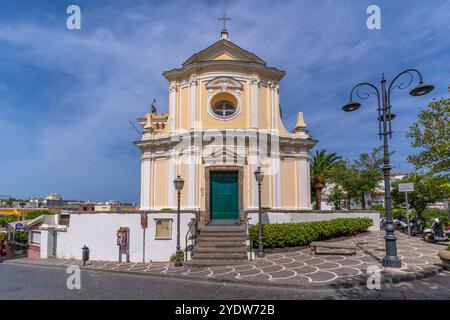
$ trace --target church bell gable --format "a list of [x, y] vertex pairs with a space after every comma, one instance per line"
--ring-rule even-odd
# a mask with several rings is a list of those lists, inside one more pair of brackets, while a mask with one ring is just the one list
[[251, 52], [247, 51], [228, 40], [222, 39], [213, 44], [207, 48], [193, 55], [182, 64], [183, 67], [192, 64], [199, 62], [204, 62], [218, 60], [230, 60], [246, 62], [251, 62], [259, 64], [266, 65], [266, 62]]

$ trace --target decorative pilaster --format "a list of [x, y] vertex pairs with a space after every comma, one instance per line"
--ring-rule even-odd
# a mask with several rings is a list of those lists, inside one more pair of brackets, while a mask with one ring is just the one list
[[188, 208], [191, 209], [195, 208], [195, 192], [196, 192], [195, 188], [195, 184], [196, 168], [195, 156], [191, 151], [187, 158], [188, 160], [188, 191]]
[[173, 82], [173, 84], [171, 84], [169, 89], [170, 93], [169, 110], [169, 111], [170, 131], [173, 132], [177, 129], [175, 120], [176, 118], [176, 86]]
[[281, 163], [279, 154], [275, 154], [273, 160], [273, 166], [272, 170], [273, 170], [274, 181], [273, 185], [274, 189], [274, 202], [275, 200], [274, 207], [276, 208], [280, 208], [281, 206]]
[[310, 196], [309, 187], [310, 183], [309, 176], [309, 163], [307, 155], [299, 158], [298, 163], [299, 161], [299, 172], [300, 186], [300, 190], [299, 209], [308, 209], [310, 205], [310, 201], [309, 196]]
[[171, 156], [168, 159], [168, 183], [167, 187], [168, 197], [168, 207], [171, 208], [175, 208], [175, 190], [173, 180], [174, 182], [175, 176], [175, 165], [176, 165], [174, 160]]
[[150, 182], [151, 184], [150, 177], [150, 159], [143, 159], [141, 163], [141, 200], [140, 210], [149, 210], [150, 208]]
[[252, 123], [251, 127], [254, 128], [258, 128], [259, 126], [259, 89], [260, 83], [259, 79], [255, 78], [252, 78], [252, 83], [251, 81], [252, 89]]
[[189, 113], [190, 125], [190, 129], [195, 129], [196, 125], [196, 84], [197, 80], [195, 75], [193, 75], [190, 79], [190, 84], [189, 82], [190, 88], [190, 95], [189, 93], [190, 99], [189, 107], [190, 111]]
[[272, 97], [272, 130], [277, 131], [278, 131], [278, 110], [279, 106], [278, 91], [278, 85], [275, 81], [272, 85], [271, 89]]

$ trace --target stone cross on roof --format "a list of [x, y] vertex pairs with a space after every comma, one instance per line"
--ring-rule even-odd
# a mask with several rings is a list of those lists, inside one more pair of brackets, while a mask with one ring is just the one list
[[226, 24], [227, 20], [231, 20], [231, 18], [225, 16], [227, 15], [224, 13], [223, 12], [223, 17], [218, 18], [218, 20], [223, 20], [223, 30], [226, 30]]

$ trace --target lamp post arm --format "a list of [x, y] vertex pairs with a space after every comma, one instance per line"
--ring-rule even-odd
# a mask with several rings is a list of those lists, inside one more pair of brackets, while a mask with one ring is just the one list
[[[419, 70], [410, 68], [412, 69], [409, 69], [405, 70], [397, 75], [391, 82], [388, 88], [387, 95], [388, 106], [389, 104], [390, 106], [390, 102], [391, 92], [396, 88], [397, 88], [401, 90], [408, 88], [412, 83], [414, 79], [413, 75], [414, 73], [418, 75], [419, 77], [419, 84], [423, 84], [423, 77], [420, 71]], [[400, 82], [397, 86], [396, 82], [403, 76], [408, 74], [409, 78], [408, 82]]]
[[[367, 99], [371, 96], [369, 95], [372, 94], [376, 96], [378, 101], [378, 108], [380, 105], [380, 93], [377, 87], [374, 85], [370, 83], [366, 82], [362, 82], [362, 83], [357, 84], [351, 89], [350, 94], [350, 100], [348, 101], [353, 101], [352, 99], [353, 93], [356, 89], [356, 94], [358, 98], [363, 99]], [[375, 91], [367, 91], [365, 92], [361, 95], [359, 91], [360, 88], [366, 86], [370, 87]]]

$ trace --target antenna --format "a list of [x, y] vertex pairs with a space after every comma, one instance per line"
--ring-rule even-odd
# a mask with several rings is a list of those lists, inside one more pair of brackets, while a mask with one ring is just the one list
[[130, 123], [134, 129], [138, 134], [141, 138], [142, 136], [142, 135], [135, 126], [132, 122], [133, 121], [129, 120]]

